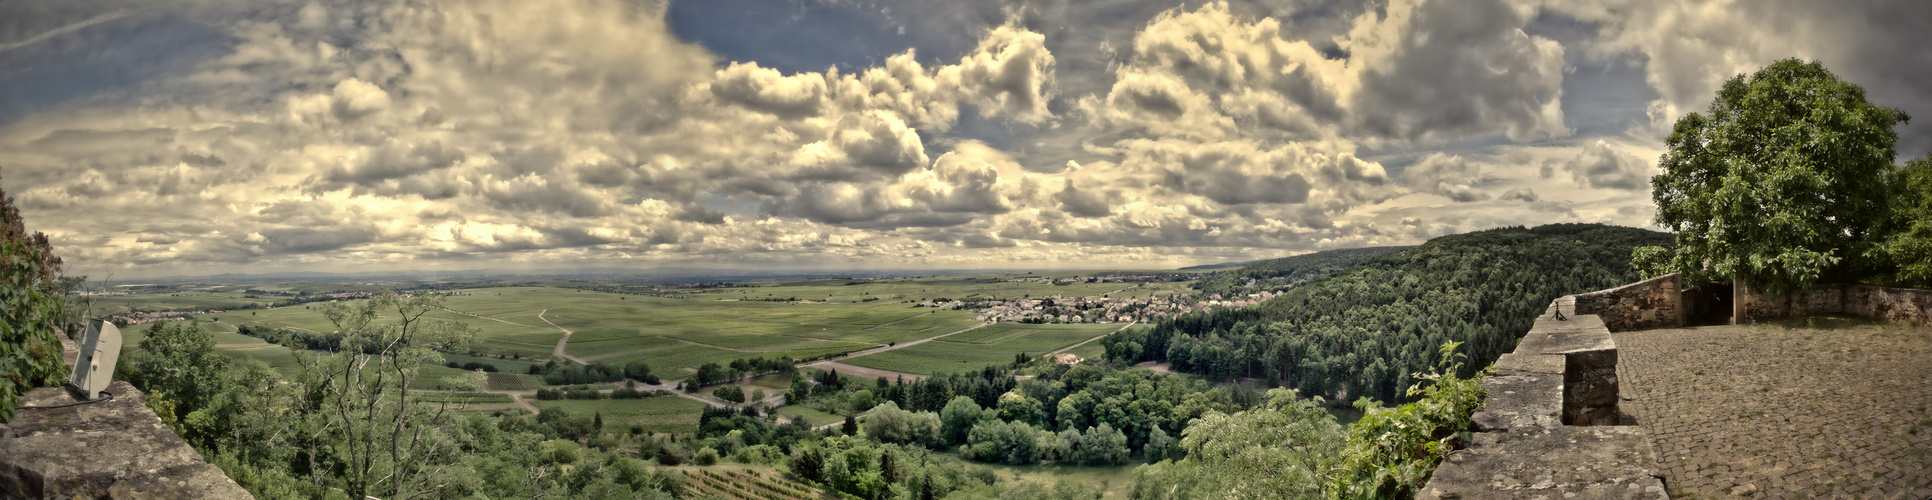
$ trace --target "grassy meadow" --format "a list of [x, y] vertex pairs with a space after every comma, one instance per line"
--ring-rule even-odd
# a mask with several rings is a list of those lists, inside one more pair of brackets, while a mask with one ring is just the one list
[[696, 431], [700, 410], [704, 407], [704, 403], [680, 397], [666, 396], [644, 399], [531, 401], [534, 405], [546, 412], [561, 408], [572, 415], [586, 415], [601, 414], [606, 427], [626, 429], [634, 425], [643, 427], [646, 432], [656, 433], [663, 432], [682, 433]]
[[952, 372], [975, 370], [988, 366], [1011, 363], [1018, 354], [1036, 356], [1081, 342], [1118, 329], [1119, 324], [1031, 324], [999, 323], [897, 350], [840, 360], [842, 363], [869, 368], [927, 375]]
[[[1038, 297], [1140, 297], [1188, 293], [1187, 284], [1009, 282], [1005, 280], [1099, 274], [1063, 273], [896, 279], [833, 279], [757, 282], [710, 288], [683, 288], [539, 281], [480, 285], [447, 291], [443, 309], [426, 316], [465, 323], [475, 333], [470, 347], [444, 355], [447, 362], [492, 364], [499, 372], [485, 376], [483, 391], [530, 391], [544, 387], [542, 379], [526, 374], [531, 366], [549, 361], [566, 331], [571, 332], [563, 352], [583, 360], [618, 365], [640, 360], [669, 382], [687, 377], [701, 364], [746, 358], [784, 356], [801, 359], [846, 354], [959, 332], [937, 340], [871, 355], [840, 358], [840, 362], [875, 369], [929, 375], [1010, 363], [1016, 354], [1040, 355], [1119, 329], [1119, 324], [994, 324], [976, 328], [975, 311], [915, 307], [927, 300]], [[379, 290], [385, 283], [214, 284], [182, 286], [146, 293], [102, 296], [95, 301], [96, 311], [224, 310], [193, 317], [214, 333], [219, 351], [234, 357], [261, 360], [291, 380], [301, 371], [294, 351], [236, 333], [241, 326], [275, 327], [324, 332], [336, 329], [321, 313], [323, 302], [257, 309], [231, 309], [252, 304], [267, 305], [287, 297], [247, 298], [245, 290], [323, 293]], [[702, 403], [682, 398], [655, 398], [644, 400], [535, 402], [540, 407], [604, 413], [608, 422], [642, 425], [653, 432], [690, 431]], [[425, 368], [413, 386], [420, 389], [437, 389], [475, 375], [438, 365]], [[772, 375], [737, 383], [747, 394], [757, 389], [776, 395], [790, 388], [786, 377]], [[148, 325], [125, 327], [127, 345], [137, 345]], [[819, 424], [839, 417], [799, 408], [792, 409]], [[1072, 351], [1085, 357], [1097, 355], [1100, 343], [1090, 343]], [[508, 405], [492, 398], [486, 406]]]

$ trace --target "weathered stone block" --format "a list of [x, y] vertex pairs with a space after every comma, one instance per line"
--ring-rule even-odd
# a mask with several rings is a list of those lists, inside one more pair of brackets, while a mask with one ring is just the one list
[[1585, 370], [1609, 369], [1614, 371], [1618, 360], [1618, 355], [1616, 349], [1604, 349], [1604, 350], [1569, 353], [1565, 355], [1565, 364], [1566, 370], [1571, 372]]
[[1562, 410], [1562, 387], [1560, 375], [1507, 375], [1486, 377], [1482, 383], [1488, 395], [1482, 409], [1471, 417], [1478, 432], [1489, 432], [1512, 429], [1556, 426]]
[[1625, 331], [1677, 325], [1681, 324], [1681, 277], [1675, 273], [1606, 290], [1574, 295], [1575, 315], [1599, 315], [1610, 331]]
[[1606, 368], [1566, 373], [1565, 378], [1563, 403], [1566, 409], [1584, 407], [1614, 407], [1618, 399], [1619, 389], [1614, 368]]
[[1655, 454], [1643, 430], [1637, 427], [1572, 427], [1558, 426], [1476, 434], [1468, 448], [1452, 454], [1439, 466], [1431, 480], [1418, 495], [1418, 499], [1557, 498], [1608, 499], [1662, 499], [1667, 498], [1656, 464]]
[[1508, 353], [1501, 356], [1494, 365], [1499, 372], [1506, 375], [1515, 374], [1548, 374], [1559, 375], [1565, 371], [1565, 360], [1563, 356], [1555, 355], [1527, 354]]
[[[31, 406], [53, 406], [76, 402], [65, 388], [39, 388], [22, 395], [16, 416], [0, 439], [0, 498], [178, 498], [241, 499], [253, 497], [204, 461], [198, 453], [168, 428], [145, 406], [145, 395], [125, 382], [116, 381], [106, 391], [116, 396], [112, 400], [62, 408], [24, 408]], [[144, 488], [143, 484], [176, 484], [176, 489]], [[114, 496], [117, 486], [135, 496]], [[181, 492], [172, 496], [165, 491]]]

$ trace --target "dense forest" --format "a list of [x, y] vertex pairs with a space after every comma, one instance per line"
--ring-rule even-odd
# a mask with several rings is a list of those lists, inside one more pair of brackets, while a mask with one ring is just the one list
[[[1463, 342], [1473, 361], [1462, 376], [1510, 351], [1550, 300], [1564, 295], [1609, 288], [1638, 279], [1629, 262], [1633, 247], [1670, 244], [1670, 235], [1641, 229], [1591, 224], [1558, 224], [1533, 228], [1513, 227], [1436, 238], [1423, 245], [1370, 258], [1355, 266], [1293, 288], [1277, 298], [1254, 307], [1194, 313], [1103, 339], [1107, 359], [1125, 362], [1158, 361], [1171, 363], [1171, 370], [1205, 375], [1216, 380], [1255, 378], [1269, 384], [1295, 388], [1302, 394], [1398, 401], [1415, 374], [1438, 363], [1437, 347], [1449, 342]], [[1228, 273], [1251, 273], [1246, 268]]]
[[1215, 273], [1204, 279], [1195, 282], [1192, 287], [1207, 295], [1218, 294], [1228, 297], [1266, 291], [1281, 291], [1344, 270], [1370, 258], [1414, 247], [1393, 246], [1389, 247], [1372, 247], [1330, 250], [1277, 259], [1259, 261], [1235, 269]]

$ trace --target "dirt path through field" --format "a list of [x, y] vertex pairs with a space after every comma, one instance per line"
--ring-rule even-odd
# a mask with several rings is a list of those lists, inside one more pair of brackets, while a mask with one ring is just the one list
[[531, 412], [532, 415], [540, 414], [541, 410], [537, 407], [522, 399], [522, 395], [513, 393], [508, 395], [512, 398], [512, 403], [516, 406]]
[[[530, 328], [539, 328], [532, 325], [527, 325], [497, 318], [489, 317], [461, 311], [459, 311], [443, 307], [442, 310], [456, 314], [460, 314], [477, 318]], [[553, 323], [551, 327], [556, 327]]]
[[547, 313], [548, 307], [539, 312], [538, 318], [551, 326], [563, 332], [562, 336], [557, 343], [553, 350], [553, 355], [581, 364], [588, 365], [587, 361], [565, 353], [565, 349], [569, 339], [573, 333], [573, 331], [558, 326], [543, 316]]
[[1131, 322], [1118, 329], [1066, 347], [1047, 353], [1046, 356], [1052, 356], [1084, 345], [1108, 336], [1121, 332], [1137, 323], [1138, 322]]
[[994, 324], [993, 322], [983, 322], [974, 326], [961, 330], [922, 339], [860, 351], [848, 354], [845, 358], [855, 358], [908, 347], [987, 326]]
[[937, 311], [932, 311], [922, 314], [916, 315], [885, 323], [859, 330], [861, 331], [865, 331], [879, 328], [902, 322], [932, 314], [933, 314]]
[[908, 381], [917, 381], [928, 377], [924, 375], [884, 370], [863, 367], [830, 361], [821, 361], [802, 366], [804, 366], [826, 370], [834, 370], [844, 375], [848, 375], [870, 379], [875, 379], [883, 376], [890, 380], [901, 376]]
[[[837, 370], [845, 374], [869, 378], [877, 378], [883, 376], [888, 378], [903, 377], [909, 380], [922, 380], [928, 376], [923, 375], [861, 367], [827, 360], [798, 365], [802, 367], [809, 367], [827, 370]], [[927, 338], [852, 353], [840, 359], [860, 357], [908, 347], [987, 326], [993, 322], [983, 322], [972, 327]]]
[[762, 353], [766, 351], [755, 351], [728, 347], [712, 344], [693, 341], [670, 336], [659, 336], [662, 338], [681, 342], [696, 345], [730, 351], [745, 353]]

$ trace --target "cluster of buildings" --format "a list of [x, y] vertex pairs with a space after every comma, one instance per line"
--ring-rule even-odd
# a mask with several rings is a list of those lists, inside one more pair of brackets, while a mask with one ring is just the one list
[[1139, 321], [1154, 321], [1219, 307], [1247, 307], [1274, 298], [1278, 293], [1269, 291], [1249, 294], [1238, 297], [1226, 297], [1216, 294], [1204, 297], [1164, 296], [1124, 298], [1088, 297], [1066, 298], [1060, 296], [1037, 298], [993, 299], [965, 301], [951, 300], [940, 302], [928, 301], [919, 304], [923, 307], [954, 308], [977, 308], [979, 312], [974, 319], [981, 321], [1040, 323], [1115, 323]]
[[183, 320], [199, 314], [217, 314], [225, 311], [219, 310], [207, 310], [205, 311], [135, 312], [118, 313], [105, 317], [106, 321], [119, 325], [124, 325], [142, 324], [163, 321], [174, 321]]

